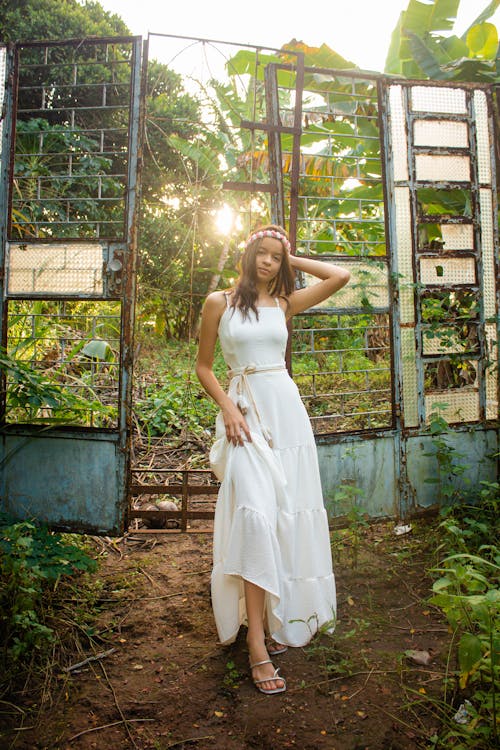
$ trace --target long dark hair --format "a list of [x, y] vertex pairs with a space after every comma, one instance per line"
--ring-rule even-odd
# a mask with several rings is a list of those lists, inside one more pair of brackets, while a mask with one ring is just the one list
[[[256, 269], [256, 255], [262, 241], [261, 237], [247, 244], [239, 264], [240, 275], [235, 286], [231, 302], [231, 307], [240, 309], [244, 318], [248, 317], [249, 310], [253, 311], [258, 319], [258, 310], [256, 306], [258, 295], [256, 283], [257, 278]], [[282, 261], [277, 276], [270, 282], [269, 293], [272, 297], [279, 296], [287, 297], [294, 290], [294, 272], [290, 264], [287, 249], [282, 242], [283, 248]], [[252, 232], [249, 237], [260, 231], [273, 230], [288, 238], [286, 230], [279, 226], [270, 224], [259, 227]]]

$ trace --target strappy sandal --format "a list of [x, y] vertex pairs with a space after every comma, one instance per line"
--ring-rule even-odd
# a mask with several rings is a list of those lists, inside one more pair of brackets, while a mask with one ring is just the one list
[[269, 639], [266, 643], [266, 647], [269, 655], [272, 656], [276, 656], [284, 653], [288, 651], [288, 646], [284, 644], [279, 643], [273, 639]]
[[[258, 680], [253, 679], [253, 675], [252, 677], [255, 687], [262, 693], [268, 695], [276, 694], [281, 693], [286, 691], [286, 682], [284, 678], [279, 675], [279, 668], [276, 668], [274, 673], [272, 677], [268, 677], [264, 679]], [[267, 689], [260, 687], [260, 684], [265, 682], [277, 680], [283, 681], [283, 686], [278, 688], [271, 689]], [[250, 665], [250, 671], [252, 674], [252, 670], [257, 667], [268, 663], [272, 665], [272, 661], [268, 659]]]

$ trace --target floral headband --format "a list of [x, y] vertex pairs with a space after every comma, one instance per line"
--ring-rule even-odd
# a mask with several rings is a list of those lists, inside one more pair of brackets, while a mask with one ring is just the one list
[[246, 242], [245, 249], [249, 247], [254, 241], [268, 237], [274, 238], [280, 240], [284, 246], [288, 253], [291, 253], [291, 246], [287, 236], [277, 230], [269, 229], [264, 230], [260, 230], [252, 234]]

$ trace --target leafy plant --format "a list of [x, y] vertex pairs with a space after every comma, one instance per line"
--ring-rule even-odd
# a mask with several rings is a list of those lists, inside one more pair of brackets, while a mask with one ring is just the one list
[[240, 672], [233, 661], [229, 660], [226, 664], [226, 672], [224, 676], [223, 683], [226, 688], [233, 689], [238, 689], [240, 681], [242, 676]]
[[398, 24], [393, 33], [384, 72], [418, 79], [423, 77], [438, 80], [492, 81], [498, 79], [498, 34], [495, 26], [487, 22], [500, 5], [499, 0], [492, 0], [471, 24], [461, 37], [449, 33], [453, 28], [460, 0], [435, 0], [431, 3], [423, 3], [416, 0], [410, 0], [406, 9], [401, 14]]
[[440, 410], [446, 408], [446, 404], [440, 404], [434, 403], [435, 410], [430, 416], [429, 430], [432, 437], [433, 450], [423, 455], [436, 459], [437, 467], [437, 475], [425, 478], [424, 482], [435, 484], [437, 488], [437, 499], [440, 504], [447, 506], [461, 498], [462, 491], [456, 485], [456, 478], [463, 476], [469, 467], [464, 461], [465, 455], [455, 447], [451, 439], [449, 426], [446, 420], [440, 415]]
[[334, 617], [319, 628], [305, 649], [306, 655], [319, 661], [325, 674], [329, 678], [339, 675], [350, 675], [354, 670], [354, 665], [351, 658], [346, 657], [346, 650], [343, 645], [352, 639], [359, 638], [360, 633], [370, 628], [370, 623], [365, 620], [355, 620], [354, 627], [344, 632], [339, 632], [336, 628], [338, 620]]
[[79, 572], [96, 570], [97, 562], [85, 552], [82, 547], [70, 542], [63, 535], [52, 533], [44, 526], [37, 526], [29, 521], [15, 521], [2, 513], [0, 520], [0, 635], [3, 646], [1, 652], [4, 674], [8, 671], [9, 665], [20, 660], [27, 660], [33, 652], [43, 652], [53, 639], [55, 630], [44, 621], [42, 613], [44, 596], [56, 587], [61, 577], [72, 577]]
[[[106, 419], [112, 419], [116, 411], [114, 407], [103, 404], [97, 397], [92, 397], [92, 389], [89, 383], [86, 389], [89, 397], [82, 396], [62, 387], [60, 383], [35, 370], [26, 362], [12, 357], [0, 348], [0, 371], [6, 375], [8, 380], [7, 401], [7, 409], [11, 418], [13, 414], [17, 414], [17, 421], [52, 423], [63, 423], [80, 422], [82, 412], [89, 411]], [[51, 414], [44, 413], [47, 409]]]
[[[204, 439], [210, 439], [218, 409], [217, 405], [208, 397], [193, 373], [193, 363], [195, 355], [194, 344], [172, 341], [166, 346], [164, 354], [160, 363], [156, 362], [156, 375], [153, 380], [148, 374], [139, 373], [136, 379], [139, 385], [134, 403], [134, 412], [137, 424], [149, 437], [162, 436], [173, 438], [190, 433]], [[225, 364], [218, 348], [214, 368], [221, 381], [224, 381]]]
[[346, 542], [350, 550], [351, 565], [355, 569], [357, 568], [359, 553], [362, 540], [363, 532], [369, 525], [366, 512], [359, 503], [364, 496], [364, 490], [351, 483], [341, 483], [334, 493], [326, 500], [326, 508], [330, 515], [340, 516], [342, 521], [346, 523], [346, 528], [336, 531], [332, 538], [334, 549], [342, 549]]
[[[465, 504], [446, 509], [440, 528], [443, 538], [440, 550], [447, 551], [440, 565], [431, 571], [439, 577], [434, 581], [431, 603], [440, 608], [449, 622], [453, 632], [452, 644], [456, 649], [456, 665], [450, 676], [456, 679], [456, 694], [452, 697], [453, 705], [448, 707], [447, 687], [449, 679], [445, 681], [444, 705], [447, 717], [445, 729], [435, 740], [435, 747], [456, 747], [480, 749], [497, 747], [500, 673], [500, 551], [498, 544], [500, 526], [498, 513], [500, 496], [499, 484], [483, 482], [479, 498], [475, 504]], [[466, 698], [468, 702], [463, 725], [453, 718], [458, 704], [465, 705]]]

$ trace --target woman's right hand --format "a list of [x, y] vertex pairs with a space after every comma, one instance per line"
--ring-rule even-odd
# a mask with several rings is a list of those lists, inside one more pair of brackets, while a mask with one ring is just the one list
[[227, 440], [235, 445], [243, 445], [243, 434], [248, 442], [252, 442], [250, 430], [246, 421], [242, 413], [234, 402], [230, 401], [228, 404], [221, 408], [222, 415], [225, 427]]

